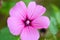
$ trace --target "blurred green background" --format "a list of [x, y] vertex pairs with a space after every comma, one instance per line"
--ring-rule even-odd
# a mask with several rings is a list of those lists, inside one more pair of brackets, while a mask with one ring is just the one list
[[[41, 33], [41, 35], [39, 36], [41, 36], [39, 40], [60, 40], [60, 0], [23, 0], [26, 4], [27, 6], [30, 1], [35, 1], [37, 4], [42, 5], [45, 7], [46, 7], [47, 10], [45, 14], [44, 15], [48, 16], [50, 19], [50, 25], [48, 29], [47, 28], [46, 33]], [[0, 40], [19, 40], [19, 36], [15, 36], [11, 35], [11, 34], [8, 29], [7, 24], [7, 19], [9, 16], [9, 10], [14, 6], [16, 2], [21, 1], [19, 0], [0, 0]]]

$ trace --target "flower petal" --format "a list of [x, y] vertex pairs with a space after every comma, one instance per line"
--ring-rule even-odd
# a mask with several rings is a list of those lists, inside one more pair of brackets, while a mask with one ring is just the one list
[[13, 35], [19, 35], [20, 34], [22, 29], [23, 29], [24, 26], [22, 22], [17, 18], [13, 17], [9, 17], [7, 21], [8, 27], [10, 31]]
[[38, 30], [35, 29], [31, 27], [28, 27], [24, 28], [21, 34], [21, 40], [38, 40], [40, 35], [39, 34]]
[[29, 18], [30, 19], [35, 10], [36, 6], [36, 3], [34, 2], [30, 2], [28, 6], [28, 10], [27, 8], [28, 13], [27, 14]]
[[[30, 7], [29, 5], [30, 9], [29, 11], [31, 12], [27, 13], [29, 14], [28, 17], [30, 14], [30, 19], [34, 19], [44, 14], [46, 10], [46, 8], [40, 5], [35, 5], [37, 4], [33, 5], [33, 2]], [[31, 9], [32, 11], [30, 11]]]
[[11, 8], [10, 12], [10, 16], [19, 17], [20, 19], [24, 19], [26, 16], [26, 12], [25, 14], [26, 10], [26, 6], [24, 2], [21, 1], [17, 3], [16, 4], [13, 8]]
[[34, 20], [32, 22], [33, 27], [37, 28], [38, 29], [44, 28], [48, 28], [48, 27], [50, 23], [49, 18], [45, 16], [41, 16], [41, 17]]

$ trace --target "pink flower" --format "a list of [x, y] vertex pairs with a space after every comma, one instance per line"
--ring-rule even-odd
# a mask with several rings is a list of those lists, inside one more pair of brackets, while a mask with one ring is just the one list
[[34, 2], [30, 2], [27, 8], [25, 4], [25, 3], [21, 1], [17, 3], [16, 4], [13, 8], [11, 8], [10, 12], [10, 16], [7, 21], [8, 27], [10, 31], [13, 35], [20, 35], [21, 40], [38, 40], [40, 36], [38, 30], [39, 29], [46, 28], [44, 29], [48, 28], [48, 27], [50, 23], [49, 18], [45, 16], [41, 16], [45, 13], [46, 9], [46, 8], [40, 5], [36, 5], [36, 3]]

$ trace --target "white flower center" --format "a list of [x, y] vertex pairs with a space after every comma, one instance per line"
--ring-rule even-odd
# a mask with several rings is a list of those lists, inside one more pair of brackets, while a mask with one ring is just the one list
[[29, 25], [30, 23], [29, 19], [28, 21], [27, 19], [26, 24]]

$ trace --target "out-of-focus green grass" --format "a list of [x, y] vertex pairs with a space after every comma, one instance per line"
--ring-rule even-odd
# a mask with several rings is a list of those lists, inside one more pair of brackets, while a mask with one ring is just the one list
[[[46, 33], [40, 33], [42, 34], [39, 40], [60, 40], [60, 3], [59, 5], [60, 1], [60, 0], [33, 0], [37, 2], [37, 4], [44, 5], [42, 6], [46, 7], [47, 10], [45, 14], [44, 15], [48, 16], [50, 19], [50, 24], [49, 28], [48, 28]], [[16, 2], [21, 1], [19, 0], [3, 0], [1, 1], [0, 2], [0, 40], [9, 40], [7, 39], [12, 40], [18, 40], [19, 37], [16, 37], [10, 34], [10, 33], [7, 26], [7, 19], [9, 16], [9, 10], [12, 9], [10, 8], [14, 6]], [[30, 0], [24, 0], [24, 1], [28, 6], [28, 2], [30, 2]]]

